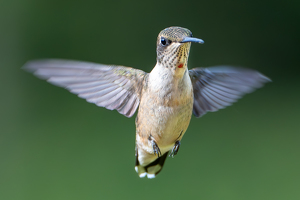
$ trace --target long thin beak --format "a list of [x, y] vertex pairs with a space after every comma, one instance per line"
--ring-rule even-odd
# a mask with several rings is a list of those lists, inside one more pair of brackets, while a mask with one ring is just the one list
[[192, 42], [203, 44], [205, 42], [201, 39], [200, 39], [192, 37], [185, 37], [181, 42], [181, 43]]

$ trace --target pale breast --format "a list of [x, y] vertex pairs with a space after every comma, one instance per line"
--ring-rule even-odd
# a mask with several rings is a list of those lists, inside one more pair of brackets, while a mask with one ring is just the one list
[[193, 103], [193, 96], [192, 85], [188, 76], [188, 80], [183, 80], [179, 83], [163, 84], [159, 85], [165, 87], [158, 88], [152, 85], [148, 86], [147, 90], [144, 90], [141, 100], [136, 123], [137, 129], [137, 133], [143, 142], [143, 146], [150, 152], [153, 150], [151, 145], [148, 141], [149, 134], [153, 137], [163, 153], [169, 151], [173, 146], [176, 141], [181, 139], [187, 128], [191, 119]]

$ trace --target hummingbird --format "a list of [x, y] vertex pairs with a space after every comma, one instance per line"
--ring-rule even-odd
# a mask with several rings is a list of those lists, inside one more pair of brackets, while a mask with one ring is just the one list
[[138, 111], [135, 122], [136, 126], [135, 170], [140, 177], [155, 178], [162, 168], [168, 155], [174, 157], [178, 152], [181, 145], [181, 140], [189, 125], [192, 115], [199, 118], [208, 112], [214, 112], [230, 105], [239, 99], [245, 94], [249, 93], [262, 86], [271, 80], [255, 70], [228, 66], [217, 66], [205, 68], [198, 67], [189, 70], [187, 65], [191, 43], [205, 43], [202, 39], [195, 38], [190, 30], [180, 27], [170, 27], [161, 31], [157, 38], [157, 62], [151, 72], [147, 73], [141, 70], [123, 66], [107, 65], [78, 61], [58, 59], [47, 59], [28, 61], [23, 68], [40, 78], [60, 87], [62, 87], [96, 105], [111, 110], [116, 110], [121, 114], [127, 117], [132, 117], [137, 109]]

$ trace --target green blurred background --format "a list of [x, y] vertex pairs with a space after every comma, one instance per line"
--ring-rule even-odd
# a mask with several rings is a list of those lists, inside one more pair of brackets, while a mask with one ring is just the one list
[[[0, 87], [1, 91], [0, 108], [0, 199], [4, 200], [131, 199], [172, 199], [239, 200], [300, 200], [300, 144], [299, 40], [300, 2], [296, 0], [280, 1], [261, 0], [257, 1], [222, 0], [202, 1], [138, 1], [64, 0], [1, 0], [0, 5]], [[135, 118], [128, 119], [114, 111], [109, 111], [88, 103], [63, 89], [51, 85], [19, 69], [27, 60], [42, 58], [64, 58], [89, 61], [107, 64], [118, 64], [138, 68], [149, 72], [156, 63], [156, 38], [159, 31], [170, 26], [181, 26], [190, 29], [196, 37], [203, 38], [205, 45], [193, 44], [189, 61], [189, 68], [224, 64], [243, 66], [258, 70], [274, 80], [252, 94], [247, 95], [233, 106], [215, 113], [209, 113], [199, 119], [193, 118], [184, 139], [179, 153], [174, 159], [168, 158], [161, 174], [153, 180], [140, 179], [134, 171]]]

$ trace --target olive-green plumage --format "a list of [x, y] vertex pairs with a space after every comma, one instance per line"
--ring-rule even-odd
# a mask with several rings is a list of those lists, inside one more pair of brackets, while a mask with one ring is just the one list
[[188, 70], [187, 65], [191, 42], [198, 43], [204, 43], [202, 39], [194, 38], [190, 30], [180, 27], [169, 27], [160, 32], [157, 39], [157, 63], [150, 73], [124, 66], [111, 66], [93, 63], [63, 60], [40, 60], [28, 62], [23, 68], [55, 85], [65, 88], [92, 103], [111, 110], [115, 110], [130, 118], [138, 108], [136, 123], [136, 164], [135, 169], [140, 177], [154, 178], [160, 172], [169, 153], [172, 157], [178, 153], [180, 142], [188, 127], [193, 112], [197, 118], [208, 112], [213, 112], [230, 105], [245, 94], [251, 92], [255, 89], [260, 87], [266, 82], [271, 80], [254, 70], [226, 66], [205, 68], [196, 68]]

